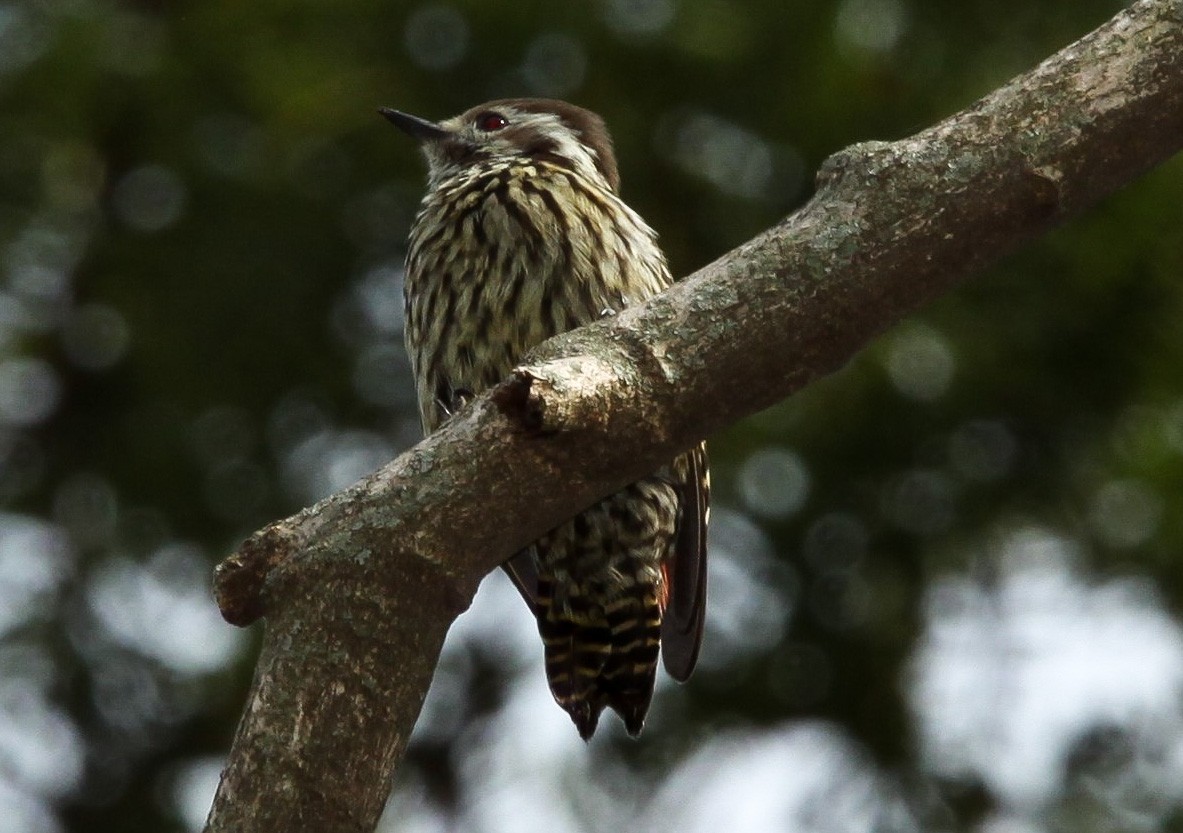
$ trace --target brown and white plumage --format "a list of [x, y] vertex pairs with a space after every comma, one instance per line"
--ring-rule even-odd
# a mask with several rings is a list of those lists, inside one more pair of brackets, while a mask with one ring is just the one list
[[[648, 298], [671, 284], [669, 270], [652, 229], [617, 196], [619, 181], [609, 137], [599, 116], [572, 105], [552, 100], [519, 99], [490, 102], [438, 124], [384, 109], [387, 119], [420, 140], [429, 163], [429, 188], [412, 229], [406, 275], [406, 332], [424, 429], [430, 433], [472, 395], [504, 379], [526, 351], [546, 339]], [[586, 739], [590, 737], [605, 706], [619, 712], [631, 734], [640, 732], [651, 700], [659, 644], [671, 676], [684, 681], [693, 669], [701, 642], [705, 596], [705, 540], [709, 488], [704, 446], [700, 446], [553, 529], [505, 565], [537, 617], [551, 690]]]

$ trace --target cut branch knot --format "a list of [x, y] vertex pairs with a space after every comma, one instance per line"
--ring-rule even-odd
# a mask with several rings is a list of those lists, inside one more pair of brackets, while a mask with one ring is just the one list
[[619, 372], [608, 362], [592, 356], [580, 355], [516, 368], [510, 378], [494, 389], [491, 398], [500, 411], [522, 432], [536, 436], [603, 429], [607, 422], [606, 405], [612, 400], [611, 389], [621, 384]]
[[216, 567], [214, 575], [214, 594], [225, 621], [240, 627], [246, 627], [265, 615], [264, 589], [266, 582], [273, 569], [290, 555], [296, 546], [294, 531], [281, 521], [256, 532], [246, 539], [236, 552], [226, 558]]

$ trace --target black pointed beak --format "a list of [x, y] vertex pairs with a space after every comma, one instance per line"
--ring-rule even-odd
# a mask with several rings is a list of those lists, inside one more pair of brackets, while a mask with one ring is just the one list
[[381, 108], [377, 111], [395, 126], [419, 142], [434, 141], [442, 139], [448, 136], [449, 132], [438, 124], [403, 112], [388, 108]]

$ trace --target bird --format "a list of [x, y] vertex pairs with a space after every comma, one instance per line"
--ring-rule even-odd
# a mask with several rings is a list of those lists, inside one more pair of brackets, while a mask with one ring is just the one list
[[[424, 432], [431, 433], [480, 393], [506, 378], [528, 350], [551, 337], [642, 302], [669, 286], [673, 279], [654, 230], [619, 197], [620, 179], [611, 139], [600, 115], [558, 99], [517, 98], [489, 101], [438, 123], [386, 107], [379, 113], [419, 143], [427, 164], [427, 188], [409, 235], [404, 281], [405, 335]], [[617, 712], [630, 736], [640, 735], [651, 703], [659, 654], [670, 677], [685, 682], [697, 662], [704, 629], [709, 479], [705, 442], [557, 526], [502, 565], [537, 619], [550, 691], [585, 741], [592, 739], [604, 708]]]

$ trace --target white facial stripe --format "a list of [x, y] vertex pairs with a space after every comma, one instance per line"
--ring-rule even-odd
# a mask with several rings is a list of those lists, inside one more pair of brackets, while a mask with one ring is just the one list
[[[533, 130], [554, 142], [556, 155], [569, 160], [580, 175], [603, 182], [603, 176], [598, 167], [598, 154], [580, 141], [580, 137], [564, 124], [556, 114], [521, 111], [508, 107], [497, 110], [506, 118], [510, 125]], [[521, 149], [510, 137], [512, 133], [501, 136], [499, 132], [481, 131], [472, 121], [459, 116], [442, 122], [442, 126], [454, 132], [462, 139], [485, 148], [493, 158], [509, 158], [519, 156]], [[429, 182], [432, 186], [459, 173], [466, 165], [455, 162], [428, 144], [425, 148], [429, 164]]]

